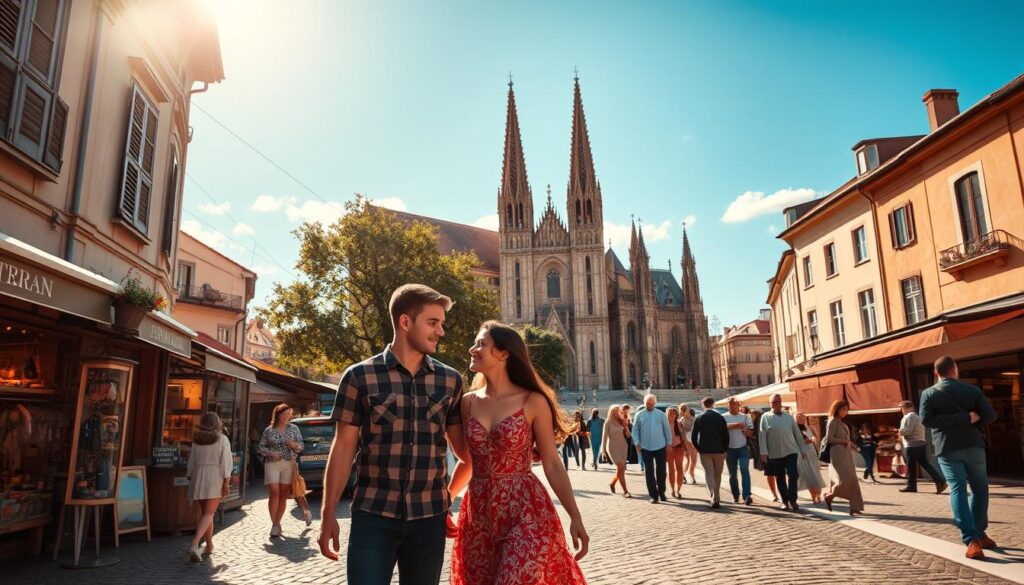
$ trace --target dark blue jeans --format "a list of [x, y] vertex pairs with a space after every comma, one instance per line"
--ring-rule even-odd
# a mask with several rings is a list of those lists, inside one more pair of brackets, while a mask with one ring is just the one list
[[[939, 464], [950, 487], [950, 501], [955, 525], [960, 529], [963, 543], [967, 544], [985, 535], [988, 523], [989, 488], [987, 474], [986, 452], [984, 448], [973, 447], [946, 453], [938, 457]], [[971, 493], [968, 498], [967, 489], [969, 484]]]
[[874, 480], [874, 462], [876, 457], [876, 453], [874, 448], [861, 447], [861, 455], [865, 462], [865, 469], [863, 474], [863, 478], [866, 479], [870, 476]]
[[352, 513], [351, 526], [347, 554], [347, 580], [350, 585], [389, 585], [397, 562], [401, 585], [438, 585], [440, 578], [445, 550], [446, 514], [410, 521], [385, 517], [354, 509]]
[[576, 435], [569, 435], [566, 439], [562, 447], [562, 457], [565, 468], [567, 471], [569, 468], [568, 462], [570, 456], [574, 457], [578, 466], [580, 463], [577, 439]]

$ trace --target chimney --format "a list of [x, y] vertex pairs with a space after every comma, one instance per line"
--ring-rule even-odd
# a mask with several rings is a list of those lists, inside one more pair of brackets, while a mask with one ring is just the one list
[[958, 97], [958, 92], [954, 89], [931, 89], [925, 93], [922, 99], [926, 106], [931, 131], [935, 130], [959, 114]]

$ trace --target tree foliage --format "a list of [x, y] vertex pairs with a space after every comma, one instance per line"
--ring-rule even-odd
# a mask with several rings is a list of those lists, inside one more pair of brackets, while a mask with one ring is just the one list
[[557, 389], [565, 383], [566, 366], [565, 343], [560, 333], [547, 329], [527, 324], [520, 328], [528, 349], [532, 363], [540, 376], [550, 387]]
[[293, 232], [301, 242], [296, 281], [287, 285], [275, 283], [267, 305], [259, 313], [276, 333], [279, 344], [279, 359], [285, 367], [309, 367], [327, 371], [339, 371], [380, 351], [392, 340], [393, 332], [388, 307], [392, 292], [405, 283], [421, 283], [432, 287], [456, 301], [446, 318], [445, 333], [435, 357], [464, 373], [468, 368], [468, 353], [481, 323], [498, 316], [497, 295], [479, 286], [479, 278], [469, 272], [481, 263], [474, 253], [439, 253], [437, 227], [424, 222], [407, 223], [391, 211], [369, 205], [364, 198], [358, 196], [345, 204], [346, 214], [333, 224], [307, 223]]

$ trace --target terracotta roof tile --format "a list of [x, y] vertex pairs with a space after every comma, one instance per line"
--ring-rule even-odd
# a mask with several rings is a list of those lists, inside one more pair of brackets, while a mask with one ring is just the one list
[[499, 273], [499, 251], [498, 232], [491, 230], [434, 218], [388, 209], [402, 220], [406, 222], [423, 221], [438, 228], [439, 246], [441, 252], [445, 254], [452, 252], [474, 252], [482, 262], [482, 268], [495, 273]]

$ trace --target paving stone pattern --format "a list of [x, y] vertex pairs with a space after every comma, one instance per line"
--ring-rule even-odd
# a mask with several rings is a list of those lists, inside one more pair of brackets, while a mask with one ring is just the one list
[[[589, 471], [572, 470], [570, 474], [592, 543], [589, 555], [580, 563], [591, 584], [755, 583], [806, 584], [827, 582], [864, 583], [1006, 583], [962, 566], [810, 515], [779, 512], [760, 500], [752, 507], [725, 504], [718, 512], [708, 509], [704, 485], [686, 485], [683, 499], [653, 506], [643, 497], [644, 483], [637, 467], [632, 465], [627, 480], [636, 497], [630, 500], [608, 492], [611, 470]], [[5, 567], [3, 584], [100, 584], [143, 583], [164, 584], [219, 583], [246, 584], [345, 583], [345, 562], [332, 563], [315, 551], [318, 523], [306, 529], [296, 508], [291, 510], [285, 522], [285, 539], [268, 539], [269, 522], [262, 488], [251, 489], [253, 501], [238, 511], [226, 513], [224, 526], [217, 526], [215, 555], [197, 565], [186, 560], [187, 537], [156, 536], [150, 545], [136, 535], [127, 535], [120, 550], [125, 562], [103, 569], [73, 571], [60, 568], [48, 560], [24, 560]], [[341, 521], [343, 543], [347, 540], [349, 508], [346, 501], [336, 511]], [[441, 583], [448, 582], [447, 561]], [[317, 517], [318, 500], [311, 501]]]

